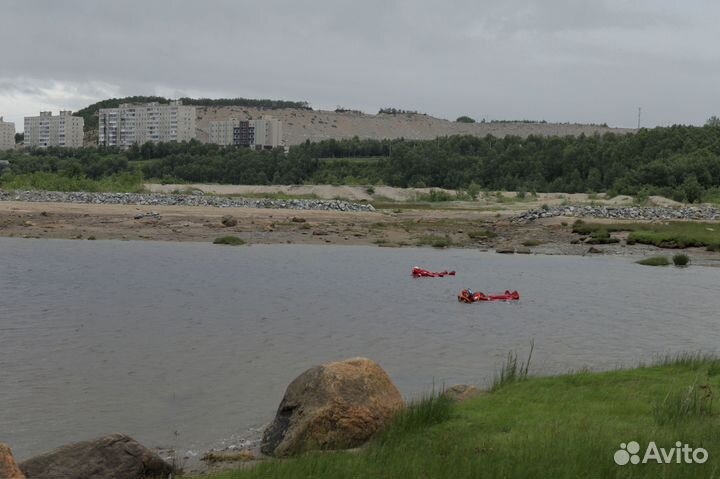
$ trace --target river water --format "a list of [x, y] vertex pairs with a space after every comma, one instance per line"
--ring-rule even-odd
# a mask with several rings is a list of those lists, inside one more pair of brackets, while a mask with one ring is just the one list
[[[488, 384], [510, 349], [526, 355], [531, 339], [536, 343], [531, 373], [548, 374], [582, 368], [603, 369], [634, 365], [663, 353], [701, 350], [713, 353], [720, 342], [718, 281], [720, 268], [654, 268], [635, 265], [630, 258], [551, 256], [508, 256], [464, 250], [398, 249], [366, 247], [280, 245], [232, 247], [185, 243], [0, 239], [0, 442], [10, 443], [20, 460], [68, 442], [124, 431], [147, 445], [197, 451], [270, 421], [288, 383], [305, 369], [319, 363], [362, 355], [378, 360], [408, 399], [452, 383]], [[518, 303], [459, 304], [455, 297], [464, 286], [484, 292], [518, 288], [523, 298]], [[457, 269], [457, 277], [411, 280], [409, 272], [414, 264], [433, 269]]]

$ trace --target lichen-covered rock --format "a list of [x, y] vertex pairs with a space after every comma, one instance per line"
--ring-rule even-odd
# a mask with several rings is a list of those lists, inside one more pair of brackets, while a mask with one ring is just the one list
[[15, 461], [10, 447], [5, 444], [0, 443], [0, 479], [26, 479], [25, 476], [18, 467]]
[[375, 362], [365, 358], [356, 358], [338, 362], [333, 362], [311, 368], [300, 375], [288, 386], [274, 420], [264, 433], [262, 444], [262, 452], [269, 455], [286, 456], [314, 449], [338, 449], [356, 447], [362, 444], [388, 424], [398, 410], [404, 407], [402, 396], [385, 371]]
[[481, 390], [474, 386], [465, 384], [460, 384], [451, 387], [443, 391], [442, 395], [455, 402], [460, 403], [483, 395], [486, 391]]
[[153, 452], [126, 435], [114, 434], [96, 439], [63, 446], [51, 452], [34, 457], [20, 464], [20, 470], [30, 479], [138, 479], [147, 477], [166, 478], [173, 472], [172, 467]]

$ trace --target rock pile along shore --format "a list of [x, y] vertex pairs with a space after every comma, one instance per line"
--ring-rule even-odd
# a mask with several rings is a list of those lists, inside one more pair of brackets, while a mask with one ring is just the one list
[[571, 217], [583, 217], [628, 220], [720, 220], [720, 209], [715, 207], [707, 206], [673, 208], [669, 207], [616, 207], [594, 206], [556, 206], [547, 208], [529, 210], [511, 219], [512, 223], [527, 223], [538, 219], [562, 216]]
[[355, 203], [339, 200], [293, 199], [254, 199], [201, 195], [159, 194], [118, 193], [59, 192], [43, 191], [6, 191], [0, 190], [0, 201], [53, 202], [91, 204], [136, 205], [149, 206], [193, 206], [226, 208], [231, 207], [254, 208], [265, 208], [338, 211], [353, 212], [369, 212], [376, 211], [372, 205]]

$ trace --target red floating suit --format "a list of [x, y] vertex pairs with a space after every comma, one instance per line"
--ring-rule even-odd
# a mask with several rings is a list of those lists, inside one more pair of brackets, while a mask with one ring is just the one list
[[467, 303], [471, 303], [485, 301], [516, 301], [520, 299], [520, 294], [516, 291], [509, 291], [507, 290], [503, 293], [497, 293], [485, 294], [481, 292], [473, 292], [467, 289], [461, 292], [458, 296], [458, 301]]
[[412, 275], [414, 278], [429, 277], [438, 277], [453, 276], [457, 273], [455, 271], [451, 271], [433, 272], [417, 267], [413, 267], [412, 271]]

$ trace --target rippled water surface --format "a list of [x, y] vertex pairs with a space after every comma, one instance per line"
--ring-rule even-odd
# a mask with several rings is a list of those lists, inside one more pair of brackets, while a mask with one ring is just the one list
[[[507, 256], [464, 250], [397, 249], [365, 247], [275, 245], [232, 248], [201, 244], [144, 242], [0, 239], [0, 442], [9, 442], [21, 459], [65, 443], [113, 432], [125, 432], [149, 446], [172, 446], [197, 450], [270, 420], [290, 379], [316, 363], [361, 355], [376, 359], [388, 372], [407, 398], [437, 387], [462, 382], [487, 384], [509, 350], [526, 352], [532, 338], [536, 349], [531, 371], [538, 373], [564, 372], [571, 369], [630, 366], [664, 352], [695, 350], [715, 351], [720, 343], [718, 269], [694, 267], [684, 269], [640, 267], [629, 259], [537, 256]], [[460, 305], [454, 297], [464, 286], [483, 291], [518, 289], [522, 295], [520, 303]], [[412, 266], [459, 270], [456, 277], [414, 280], [408, 274]]]

